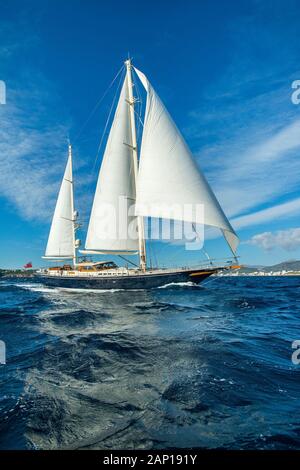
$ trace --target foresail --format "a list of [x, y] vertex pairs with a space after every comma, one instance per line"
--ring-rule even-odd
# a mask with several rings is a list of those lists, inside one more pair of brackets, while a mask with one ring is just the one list
[[[136, 215], [166, 218], [174, 218], [197, 224], [205, 224], [221, 229], [231, 249], [235, 253], [239, 240], [207, 181], [197, 165], [185, 141], [162, 102], [143, 73], [136, 69], [135, 70], [147, 92], [147, 100], [141, 149], [138, 180], [137, 184]], [[172, 217], [168, 208], [177, 206], [176, 217]], [[203, 204], [204, 213], [195, 209]], [[191, 210], [184, 210], [183, 205], [194, 208]]]
[[73, 200], [72, 165], [70, 154], [69, 156], [62, 183], [60, 189], [52, 222], [47, 245], [45, 255], [46, 258], [72, 258], [74, 255], [74, 240], [73, 219], [74, 215]]
[[118, 252], [137, 253], [138, 247], [137, 226], [134, 208], [136, 193], [132, 152], [129, 113], [127, 77], [125, 78], [104, 154], [99, 176], [91, 213], [85, 247], [86, 251], [102, 252], [114, 254]]

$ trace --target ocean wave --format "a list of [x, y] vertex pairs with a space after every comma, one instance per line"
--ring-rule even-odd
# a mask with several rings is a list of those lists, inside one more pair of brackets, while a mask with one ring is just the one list
[[197, 287], [197, 288], [201, 287], [197, 284], [190, 281], [186, 281], [188, 282], [174, 282], [166, 284], [162, 286], [157, 287], [156, 289], [176, 288], [184, 288], [189, 287], [187, 288], [194, 287], [192, 288]]
[[0, 312], [1, 338], [7, 340], [7, 365], [0, 369], [0, 448], [26, 448], [49, 449], [82, 448], [91, 449], [183, 447], [224, 448], [266, 448], [279, 449], [298, 448], [299, 427], [295, 421], [300, 406], [298, 369], [291, 361], [291, 341], [298, 339], [297, 280], [279, 279], [274, 287], [274, 279], [214, 278], [213, 282], [197, 287], [191, 283], [173, 284], [149, 291], [109, 291], [50, 289], [38, 284], [16, 281], [0, 286], [1, 306]]

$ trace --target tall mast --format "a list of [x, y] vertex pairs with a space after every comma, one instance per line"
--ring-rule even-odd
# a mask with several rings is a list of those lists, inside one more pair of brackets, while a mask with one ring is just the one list
[[72, 237], [73, 255], [73, 267], [75, 268], [77, 262], [76, 253], [76, 215], [74, 205], [74, 201], [73, 180], [73, 175], [72, 154], [72, 147], [69, 141], [68, 148], [68, 154], [70, 162], [71, 176], [72, 180], [71, 181], [71, 198], [72, 218], [72, 233], [73, 239]]
[[[135, 99], [133, 93], [133, 87], [131, 70], [132, 66], [130, 58], [125, 62], [127, 73], [128, 93], [129, 101], [130, 121], [131, 125], [132, 147], [133, 159], [134, 167], [135, 187], [137, 187], [138, 167], [138, 161], [137, 140], [136, 136], [135, 113], [134, 107], [135, 103]], [[142, 271], [146, 271], [146, 253], [144, 233], [144, 221], [142, 216], [137, 216], [138, 233], [139, 243], [139, 247], [140, 267]]]

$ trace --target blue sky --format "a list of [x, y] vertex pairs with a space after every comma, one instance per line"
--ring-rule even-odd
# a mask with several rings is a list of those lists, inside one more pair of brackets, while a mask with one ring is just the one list
[[[41, 264], [56, 196], [67, 157], [67, 136], [72, 140], [74, 150], [77, 206], [83, 223], [83, 239], [102, 153], [95, 162], [99, 142], [115, 90], [113, 86], [83, 129], [85, 123], [95, 105], [113, 79], [129, 52], [138, 68], [146, 73], [183, 133], [242, 241], [239, 250], [242, 262], [248, 264], [271, 264], [285, 260], [300, 258], [300, 164], [300, 106], [292, 103], [292, 82], [300, 78], [300, 5], [298, 1], [258, 1], [154, 0], [150, 3], [137, 1], [55, 0], [23, 1], [12, 0], [8, 2], [0, 1], [0, 79], [7, 83], [7, 105], [0, 105], [0, 240], [1, 246], [0, 267], [17, 267], [32, 259], [35, 267]], [[156, 244], [157, 258], [162, 262], [195, 262], [203, 257], [202, 253], [186, 253], [182, 247]], [[213, 257], [228, 256], [225, 241], [208, 234], [206, 248]]]

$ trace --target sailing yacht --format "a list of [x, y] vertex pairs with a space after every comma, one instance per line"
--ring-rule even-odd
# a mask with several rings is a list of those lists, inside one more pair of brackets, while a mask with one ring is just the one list
[[[125, 76], [102, 161], [89, 222], [84, 250], [79, 250], [80, 242], [75, 238], [78, 227], [78, 214], [75, 210], [73, 188], [72, 149], [69, 143], [68, 159], [57, 201], [44, 258], [54, 261], [72, 260], [72, 264], [66, 264], [39, 270], [37, 277], [48, 285], [71, 288], [108, 289], [140, 289], [155, 288], [169, 283], [188, 282], [199, 283], [218, 271], [238, 268], [236, 261], [236, 251], [239, 241], [237, 236], [206, 179], [194, 161], [192, 154], [170, 115], [146, 76], [132, 65], [130, 58], [125, 63]], [[164, 219], [172, 219], [190, 223], [194, 226], [201, 224], [210, 226], [220, 229], [232, 252], [234, 263], [216, 266], [210, 263], [206, 266], [171, 268], [152, 268], [147, 265], [144, 217]], [[145, 89], [147, 96], [140, 151], [138, 153], [135, 106], [138, 99], [134, 96], [133, 73], [134, 71]], [[133, 267], [118, 266], [112, 261], [93, 262], [79, 256], [78, 251], [85, 257], [89, 255], [139, 255], [139, 264], [131, 263]], [[177, 210], [175, 214], [168, 209], [175, 206], [180, 209], [187, 205], [194, 207], [200, 204], [204, 207], [204, 212]], [[123, 228], [122, 236], [115, 230], [117, 221]], [[106, 217], [104, 223], [103, 212], [106, 207], [113, 208]]]

